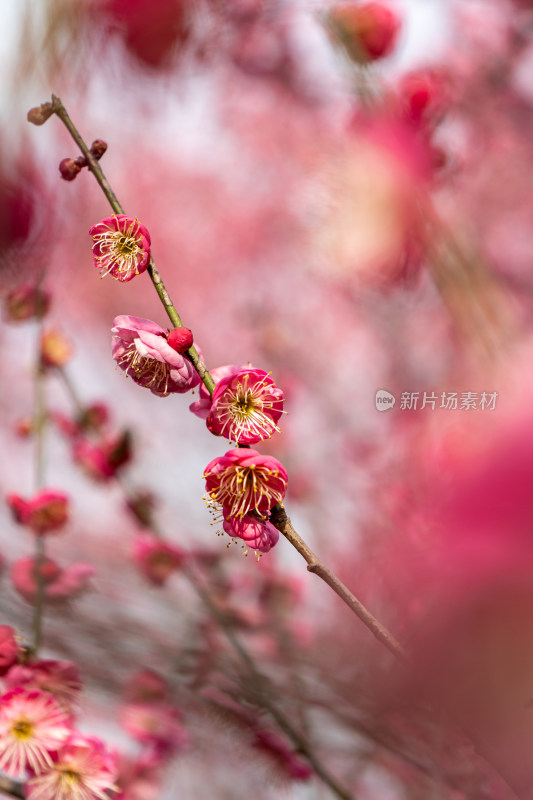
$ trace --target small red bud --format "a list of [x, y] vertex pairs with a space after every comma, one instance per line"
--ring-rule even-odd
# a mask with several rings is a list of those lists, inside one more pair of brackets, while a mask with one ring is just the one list
[[192, 333], [188, 328], [182, 327], [178, 327], [168, 333], [168, 343], [175, 351], [182, 353], [186, 352], [193, 344], [193, 337]]
[[59, 166], [59, 170], [63, 179], [67, 181], [73, 181], [77, 175], [81, 170], [81, 166], [76, 162], [78, 161], [71, 158], [65, 158], [60, 162]]
[[34, 125], [43, 125], [53, 113], [53, 108], [52, 103], [46, 102], [39, 106], [30, 109], [27, 114], [27, 120]]
[[100, 139], [96, 139], [92, 144], [90, 150], [91, 153], [96, 160], [99, 160], [103, 156], [107, 149], [107, 143]]

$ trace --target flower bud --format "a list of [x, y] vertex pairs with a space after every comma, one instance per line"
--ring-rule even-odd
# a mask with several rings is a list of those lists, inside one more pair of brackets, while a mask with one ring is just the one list
[[50, 301], [49, 294], [36, 286], [29, 284], [24, 284], [10, 291], [5, 297], [4, 306], [5, 318], [11, 322], [16, 322], [25, 321], [34, 318], [42, 318], [46, 313], [48, 309]]
[[350, 4], [334, 8], [330, 13], [329, 18], [334, 34], [339, 38], [351, 59], [359, 63], [365, 63], [387, 56], [394, 47], [400, 25], [400, 20], [394, 11], [380, 2], [372, 1], [358, 5]]
[[53, 113], [53, 108], [52, 103], [46, 102], [38, 106], [30, 109], [27, 114], [27, 120], [34, 125], [43, 125]]
[[171, 348], [178, 352], [183, 353], [187, 351], [193, 344], [193, 337], [192, 333], [188, 328], [182, 327], [178, 327], [171, 331], [168, 336], [168, 343]]
[[98, 160], [103, 156], [106, 151], [108, 146], [106, 142], [100, 139], [96, 139], [98, 140], [94, 140], [91, 146], [90, 151], [94, 158]]
[[81, 170], [81, 166], [76, 162], [78, 161], [71, 158], [65, 158], [60, 162], [59, 166], [59, 170], [63, 179], [67, 181], [71, 181], [75, 179], [77, 175]]

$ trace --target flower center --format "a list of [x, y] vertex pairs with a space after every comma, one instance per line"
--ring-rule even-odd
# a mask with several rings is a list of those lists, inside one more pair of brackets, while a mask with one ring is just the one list
[[[254, 466], [248, 467], [237, 466], [227, 469], [222, 476], [217, 490], [212, 491], [210, 497], [206, 499], [207, 505], [215, 503], [229, 510], [229, 516], [234, 517], [242, 517], [259, 507], [264, 496], [268, 496], [268, 508], [283, 500], [283, 494], [278, 489], [268, 485], [270, 477], [278, 478], [278, 471]], [[259, 512], [259, 517], [264, 518]]]
[[170, 365], [166, 362], [159, 361], [150, 357], [141, 355], [137, 349], [135, 341], [129, 343], [119, 360], [118, 363], [124, 370], [127, 376], [130, 376], [130, 371], [134, 373], [134, 378], [145, 387], [154, 388], [164, 394], [168, 394], [168, 385], [170, 378]]
[[62, 779], [69, 784], [76, 784], [80, 783], [81, 777], [79, 772], [75, 771], [68, 767], [60, 769]]
[[242, 382], [237, 383], [236, 388], [228, 387], [217, 403], [217, 414], [222, 424], [222, 436], [229, 428], [229, 436], [238, 442], [243, 436], [250, 436], [262, 438], [269, 438], [274, 430], [281, 431], [271, 416], [275, 411], [275, 403], [279, 404], [278, 398], [272, 394], [272, 385], [267, 383], [262, 379], [255, 382], [252, 386], [248, 385], [249, 376], [245, 375]]
[[22, 740], [26, 740], [31, 737], [33, 732], [34, 726], [29, 720], [23, 718], [18, 720], [12, 727], [12, 732], [17, 739]]
[[115, 247], [121, 255], [129, 255], [134, 253], [138, 248], [138, 246], [135, 239], [126, 236], [120, 233], [116, 238]]

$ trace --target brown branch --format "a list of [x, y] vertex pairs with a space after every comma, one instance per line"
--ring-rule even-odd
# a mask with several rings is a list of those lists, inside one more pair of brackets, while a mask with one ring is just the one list
[[283, 507], [277, 504], [272, 511], [270, 521], [285, 537], [307, 562], [308, 571], [314, 573], [329, 586], [358, 617], [380, 642], [386, 646], [388, 650], [401, 660], [407, 660], [406, 651], [395, 638], [372, 614], [362, 603], [329, 568], [325, 566], [295, 530]]
[[0, 775], [0, 792], [6, 795], [18, 798], [24, 799], [23, 784], [8, 777], [4, 775]]

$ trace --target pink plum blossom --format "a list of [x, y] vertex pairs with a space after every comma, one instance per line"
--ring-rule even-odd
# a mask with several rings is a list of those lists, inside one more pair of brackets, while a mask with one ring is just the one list
[[287, 487], [287, 474], [281, 463], [272, 456], [262, 454], [252, 449], [237, 448], [227, 452], [224, 456], [213, 459], [207, 466], [204, 474], [206, 490], [208, 495], [207, 502], [224, 508], [224, 518], [235, 517], [242, 518], [253, 510], [265, 517], [273, 506], [283, 501]]
[[223, 527], [224, 531], [232, 537], [237, 537], [242, 539], [250, 549], [264, 553], [268, 552], [277, 542], [279, 538], [279, 532], [268, 520], [264, 520], [248, 514], [241, 518], [237, 517], [233, 517], [224, 520]]
[[115, 789], [114, 782], [116, 771], [114, 760], [106, 750], [102, 741], [95, 736], [84, 736], [74, 731], [54, 756], [53, 760], [28, 781], [25, 788], [27, 800], [109, 800], [108, 792]]
[[0, 769], [12, 776], [20, 775], [28, 768], [37, 773], [52, 763], [51, 753], [57, 750], [66, 740], [70, 733], [67, 716], [50, 694], [37, 690], [29, 691], [20, 687], [9, 691], [0, 698]]
[[[52, 559], [46, 558], [40, 566], [40, 572], [44, 585], [44, 595], [47, 601], [62, 600], [77, 595], [87, 587], [89, 578], [94, 575], [94, 568], [86, 563], [79, 562], [62, 569]], [[31, 604], [34, 600], [37, 590], [36, 564], [34, 557], [25, 557], [14, 562], [11, 572], [11, 579], [15, 590]]]
[[[201, 383], [199, 389], [199, 399], [190, 405], [188, 409], [202, 419], [206, 419], [209, 413], [211, 406], [211, 396], [203, 383]], [[246, 368], [246, 365], [236, 366], [238, 365], [227, 365], [210, 369], [210, 374], [216, 385], [223, 379], [235, 374], [241, 370]]]
[[151, 239], [148, 231], [137, 219], [133, 219], [125, 215], [119, 214], [106, 218], [90, 228], [89, 233], [93, 240], [93, 262], [95, 267], [101, 271], [101, 278], [109, 274], [114, 278], [123, 282], [129, 281], [146, 270], [149, 264]]
[[105, 482], [114, 477], [119, 470], [131, 460], [131, 435], [128, 429], [115, 433], [108, 433], [95, 442], [83, 437], [76, 439], [73, 446], [73, 458], [93, 480]]
[[279, 430], [277, 423], [283, 412], [283, 394], [269, 374], [262, 370], [248, 368], [221, 379], [213, 392], [211, 407], [206, 422], [208, 429], [216, 435], [223, 436], [239, 444], [252, 444], [271, 437], [274, 432]]
[[149, 389], [158, 396], [165, 396], [171, 393], [183, 393], [197, 385], [200, 380], [191, 362], [168, 344], [166, 331], [151, 320], [125, 315], [115, 317], [112, 330], [114, 338], [112, 350], [112, 356], [122, 370], [137, 383]]
[[162, 586], [170, 576], [174, 572], [182, 565], [184, 558], [184, 553], [179, 547], [169, 544], [149, 533], [140, 533], [134, 541], [134, 559], [141, 572], [151, 583], [157, 586]]
[[51, 660], [39, 660], [13, 666], [5, 676], [4, 681], [5, 688], [22, 687], [28, 689], [38, 689], [50, 693], [60, 705], [69, 709], [76, 700], [82, 686], [77, 665], [72, 662]]
[[69, 498], [65, 493], [50, 489], [43, 489], [33, 497], [27, 500], [15, 494], [8, 495], [7, 500], [14, 517], [17, 522], [30, 528], [35, 534], [40, 535], [52, 532], [56, 532], [63, 527], [68, 519], [68, 510]]
[[4, 675], [16, 662], [18, 657], [19, 647], [15, 638], [15, 633], [12, 627], [5, 625], [0, 625], [0, 675]]

